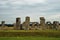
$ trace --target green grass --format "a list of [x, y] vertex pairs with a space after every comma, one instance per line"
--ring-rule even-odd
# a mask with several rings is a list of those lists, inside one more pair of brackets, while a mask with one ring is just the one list
[[[0, 36], [3, 35], [4, 36], [4, 35], [7, 35], [10, 36], [10, 35], [15, 35], [14, 37], [7, 37], [7, 36], [4, 37], [0, 37], [0, 40], [60, 40], [60, 31], [57, 31], [57, 30], [0, 30]], [[39, 36], [33, 36], [33, 33], [34, 35], [39, 35]], [[25, 35], [24, 37], [23, 35]], [[27, 37], [26, 35], [28, 35]], [[29, 35], [31, 35], [30, 37]], [[17, 37], [18, 35], [19, 37]], [[51, 37], [49, 37], [50, 35]], [[25, 32], [27, 32], [25, 33]], [[19, 35], [20, 35], [20, 36]], [[15, 36], [16, 36], [16, 37]], [[54, 36], [55, 36], [55, 37]]]
[[60, 32], [59, 30], [0, 30], [0, 32]]
[[19, 36], [17, 37], [26, 36], [38, 36], [51, 37], [60, 37], [60, 31], [58, 30], [0, 30], [0, 37], [14, 37]]
[[60, 38], [48, 37], [0, 37], [0, 40], [60, 40]]

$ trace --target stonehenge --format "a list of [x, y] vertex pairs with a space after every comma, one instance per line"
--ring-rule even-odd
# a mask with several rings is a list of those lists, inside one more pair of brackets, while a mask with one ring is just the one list
[[[7, 26], [8, 24], [6, 26], [5, 21], [2, 21], [0, 25], [0, 30], [45, 30], [46, 29], [60, 30], [60, 24], [59, 24], [59, 21], [53, 21], [53, 23], [51, 23], [51, 21], [48, 21], [46, 22], [44, 17], [41, 17], [39, 18], [40, 19], [40, 22], [30, 22], [30, 17], [28, 16], [25, 17], [25, 21], [21, 24], [21, 18], [19, 17], [16, 18], [16, 22], [14, 24], [11, 25], [12, 27], [9, 27]], [[9, 25], [10, 26], [10, 25]], [[13, 25], [13, 26], [12, 25]]]

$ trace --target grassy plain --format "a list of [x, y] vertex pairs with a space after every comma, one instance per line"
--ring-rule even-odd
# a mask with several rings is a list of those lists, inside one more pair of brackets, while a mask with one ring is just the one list
[[[0, 36], [2, 36], [2, 37], [0, 37], [0, 40], [60, 40], [60, 31], [59, 30], [0, 30]], [[12, 36], [13, 35], [13, 36]], [[38, 35], [38, 36], [37, 36]], [[9, 37], [10, 36], [10, 37]], [[12, 37], [11, 37], [12, 36]], [[14, 37], [15, 36], [15, 37]]]
[[33, 37], [29, 36], [27, 37], [0, 37], [0, 40], [60, 40], [60, 38], [48, 37]]

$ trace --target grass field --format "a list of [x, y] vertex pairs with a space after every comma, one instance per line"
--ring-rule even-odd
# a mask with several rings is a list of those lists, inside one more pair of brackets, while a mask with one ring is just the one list
[[0, 30], [0, 40], [60, 40], [60, 31], [54, 30], [26, 30], [28, 31], [24, 30]]
[[0, 37], [14, 37], [19, 36], [17, 37], [25, 36], [23, 37], [28, 36], [36, 36], [49, 37], [60, 37], [60, 31], [56, 30], [0, 30]]
[[0, 30], [0, 32], [60, 32], [60, 30]]
[[60, 40], [60, 38], [48, 37], [0, 37], [0, 40]]

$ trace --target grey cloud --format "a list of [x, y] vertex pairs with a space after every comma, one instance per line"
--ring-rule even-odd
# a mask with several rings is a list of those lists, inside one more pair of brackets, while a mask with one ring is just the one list
[[[40, 17], [39, 16], [49, 17], [49, 15], [55, 15], [57, 12], [59, 15], [60, 11], [60, 0], [49, 0], [45, 2], [47, 3], [37, 3], [32, 5], [24, 4], [14, 4], [12, 3], [8, 0], [0, 0], [0, 16], [4, 18], [1, 18], [1, 20], [4, 19], [5, 20], [9, 18], [9, 20], [12, 20], [14, 22], [16, 17], [20, 16], [21, 18], [22, 16], [22, 20], [24, 18], [23, 17], [27, 16], [31, 16], [32, 17], [33, 15], [33, 18], [36, 16]], [[7, 22], [8, 24], [8, 21], [6, 21]], [[10, 23], [12, 22], [9, 22], [9, 24]], [[35, 18], [37, 19], [37, 17]], [[11, 18], [12, 18], [13, 19], [11, 19]], [[56, 19], [57, 19], [57, 18], [56, 17]], [[23, 21], [24, 21], [25, 20], [23, 20]], [[36, 21], [37, 21], [38, 20], [36, 20]]]

